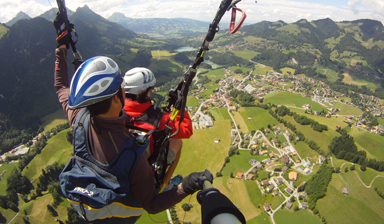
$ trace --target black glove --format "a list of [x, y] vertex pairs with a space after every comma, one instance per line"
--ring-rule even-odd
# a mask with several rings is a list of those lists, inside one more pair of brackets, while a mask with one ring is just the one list
[[63, 14], [59, 12], [56, 16], [56, 17], [53, 23], [57, 34], [57, 36], [56, 40], [58, 44], [57, 48], [58, 47], [65, 44], [67, 48], [68, 50], [69, 48], [69, 44], [71, 39], [71, 35], [70, 33], [71, 31], [74, 27], [74, 25], [70, 23], [67, 26], [66, 23], [66, 15]]
[[192, 194], [197, 191], [200, 190], [202, 190], [204, 185], [204, 181], [207, 180], [208, 180], [211, 184], [213, 180], [213, 176], [211, 173], [207, 168], [205, 171], [201, 172], [196, 172], [192, 173], [183, 179], [182, 184], [183, 191], [187, 194]]

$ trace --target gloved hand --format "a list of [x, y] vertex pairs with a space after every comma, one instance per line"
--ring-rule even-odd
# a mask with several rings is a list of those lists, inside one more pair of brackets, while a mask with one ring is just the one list
[[192, 173], [183, 179], [182, 183], [182, 187], [183, 191], [187, 194], [192, 194], [197, 191], [200, 190], [202, 190], [204, 185], [204, 181], [207, 180], [208, 180], [211, 184], [213, 180], [213, 176], [211, 173], [207, 168], [205, 171], [201, 172], [196, 172]]
[[63, 14], [59, 12], [56, 16], [56, 17], [53, 23], [57, 34], [57, 36], [56, 40], [58, 44], [57, 48], [58, 47], [65, 44], [67, 49], [69, 49], [69, 45], [71, 37], [70, 31], [74, 28], [74, 25], [70, 23], [67, 26], [65, 22], [66, 20], [66, 15]]

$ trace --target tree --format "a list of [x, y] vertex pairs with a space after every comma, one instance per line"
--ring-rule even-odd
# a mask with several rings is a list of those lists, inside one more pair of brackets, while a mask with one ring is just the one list
[[47, 209], [51, 215], [55, 217], [56, 216], [58, 216], [58, 214], [56, 210], [49, 204], [47, 205]]
[[366, 165], [362, 165], [360, 168], [361, 171], [366, 171]]
[[348, 172], [349, 168], [347, 166], [344, 170], [345, 173]]
[[182, 206], [183, 210], [186, 211], [190, 211], [190, 209], [194, 206], [192, 204], [184, 203]]
[[232, 178], [234, 178], [234, 175], [232, 171], [230, 174], [231, 179]]
[[220, 172], [217, 172], [216, 175], [216, 177], [222, 177], [224, 175]]

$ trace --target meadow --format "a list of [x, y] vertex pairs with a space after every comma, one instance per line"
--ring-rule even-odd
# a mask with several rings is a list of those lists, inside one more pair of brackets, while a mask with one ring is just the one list
[[64, 165], [68, 162], [72, 155], [73, 151], [73, 146], [68, 142], [66, 138], [66, 133], [71, 129], [65, 129], [54, 136], [48, 140], [47, 144], [40, 154], [36, 155], [34, 158], [22, 172], [22, 175], [29, 178], [33, 184], [36, 184], [37, 179], [41, 174], [43, 168], [44, 170], [46, 166], [57, 162]]
[[244, 50], [242, 51], [229, 51], [235, 54], [235, 56], [243, 58], [247, 60], [250, 60], [259, 54], [261, 53], [253, 51], [248, 50]]
[[269, 94], [265, 95], [265, 99], [264, 103], [269, 103], [277, 105], [293, 106], [301, 108], [305, 104], [309, 104], [312, 106], [312, 110], [315, 111], [321, 111], [326, 109], [319, 104], [312, 101], [310, 97], [304, 97], [300, 95], [295, 93], [285, 92], [274, 92]]
[[274, 217], [276, 224], [294, 224], [301, 223], [320, 224], [322, 223], [320, 219], [315, 215], [314, 216], [313, 212], [307, 209], [300, 210], [296, 211], [291, 211], [285, 208], [281, 209], [275, 213]]
[[40, 120], [43, 122], [42, 126], [44, 129], [44, 131], [48, 131], [57, 126], [57, 125], [64, 124], [68, 122], [68, 120], [63, 110], [61, 108], [53, 113], [47, 115]]
[[[321, 215], [324, 216], [328, 223], [384, 223], [384, 214], [383, 210], [384, 206], [384, 200], [380, 198], [374, 190], [375, 189], [364, 187], [354, 172], [342, 173], [338, 174], [334, 174], [330, 183], [325, 197], [317, 201], [317, 207]], [[342, 194], [342, 188], [347, 187], [350, 194], [346, 195]]]
[[351, 84], [359, 86], [363, 86], [364, 85], [368, 88], [373, 90], [379, 87], [373, 82], [369, 80], [366, 79], [368, 78], [361, 76], [353, 76], [348, 73], [343, 73], [344, 77], [344, 78], [342, 81], [347, 84]]
[[[273, 126], [279, 123], [278, 122], [278, 121], [272, 117], [269, 113], [269, 111], [258, 107], [243, 107], [238, 110], [242, 117], [248, 127], [248, 131], [256, 130], [254, 131], [258, 130], [263, 127], [265, 128], [269, 125]], [[251, 120], [248, 120], [248, 117], [251, 117]]]
[[4, 195], [6, 194], [7, 182], [7, 178], [11, 175], [12, 171], [13, 170], [18, 167], [18, 162], [11, 162], [13, 163], [4, 164], [1, 166], [0, 167], [0, 173], [2, 173], [5, 169], [6, 173], [2, 176], [2, 178], [0, 182], [0, 195]]

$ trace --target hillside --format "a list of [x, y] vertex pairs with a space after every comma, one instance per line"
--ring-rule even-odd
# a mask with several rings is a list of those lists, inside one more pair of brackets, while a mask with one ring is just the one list
[[125, 15], [121, 13], [115, 13], [109, 17], [108, 20], [119, 24], [126, 28], [138, 33], [144, 33], [155, 37], [162, 38], [169, 37], [173, 38], [181, 36], [184, 37], [190, 37], [197, 36], [201, 34], [206, 32], [209, 26], [209, 22], [202, 22], [197, 20], [182, 18], [167, 19], [165, 18], [151, 18], [136, 19], [125, 17]]

